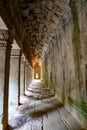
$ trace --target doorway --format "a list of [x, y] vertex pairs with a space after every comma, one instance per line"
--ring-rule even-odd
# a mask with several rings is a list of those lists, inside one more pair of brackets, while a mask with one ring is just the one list
[[34, 79], [41, 79], [41, 68], [39, 64], [37, 62], [34, 67]]

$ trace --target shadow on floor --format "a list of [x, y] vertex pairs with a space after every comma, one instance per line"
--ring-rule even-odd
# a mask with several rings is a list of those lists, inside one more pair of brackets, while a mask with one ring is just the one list
[[11, 129], [9, 125], [8, 127], [9, 128], [5, 130], [12, 130], [21, 128], [21, 127], [27, 123], [31, 123], [32, 121], [33, 120], [37, 118], [41, 118], [43, 115], [47, 115], [47, 112], [51, 112], [57, 109], [61, 109], [59, 108], [63, 106], [59, 101], [54, 98], [53, 98], [49, 100], [44, 100], [44, 102], [38, 102], [30, 104], [29, 103], [25, 104], [22, 105], [18, 107], [17, 112], [20, 114], [16, 116], [16, 114], [15, 112], [13, 117], [9, 122], [10, 126], [11, 124]]
[[[81, 127], [72, 116], [64, 107], [58, 100], [50, 91], [48, 93], [48, 89], [45, 88], [45, 94], [42, 89], [43, 86], [38, 82], [37, 81], [37, 85], [35, 82], [35, 86], [32, 82], [31, 88], [28, 89], [29, 93], [23, 97], [22, 96], [21, 105], [16, 109], [17, 110], [9, 115], [11, 116], [8, 127], [7, 126], [6, 130], [83, 130]], [[33, 91], [30, 90], [33, 89]], [[39, 91], [40, 93], [37, 92]], [[37, 86], [37, 90], [36, 88]], [[39, 86], [41, 87], [38, 87]]]
[[13, 128], [9, 125], [8, 125], [5, 130], [13, 130]]

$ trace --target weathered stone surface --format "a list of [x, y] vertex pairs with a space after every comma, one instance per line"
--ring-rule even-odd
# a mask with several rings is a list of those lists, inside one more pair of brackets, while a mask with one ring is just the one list
[[[45, 53], [44, 52], [43, 63], [43, 78], [46, 85], [50, 87], [50, 88], [59, 98], [65, 105], [68, 109], [80, 122], [86, 129], [87, 117], [83, 113], [87, 114], [87, 92], [86, 94], [87, 88], [87, 84], [85, 80], [87, 79], [86, 72], [86, 66], [87, 62], [86, 53], [84, 53], [84, 51], [86, 48], [87, 37], [86, 39], [87, 31], [87, 26], [86, 28], [87, 20], [87, 12], [86, 10], [87, 6], [87, 2], [78, 0], [79, 1], [70, 0], [69, 3], [69, 4], [66, 8], [63, 16], [61, 19], [57, 29], [53, 38], [48, 46], [48, 47]], [[86, 108], [86, 110], [83, 109]]]
[[20, 79], [19, 75], [20, 71], [19, 67], [20, 69], [20, 58], [21, 54], [20, 56], [21, 53], [19, 49], [13, 49], [11, 52], [10, 68], [10, 72], [9, 87], [9, 110], [15, 109], [18, 105], [19, 103], [20, 92], [19, 89], [20, 85], [19, 87], [20, 84], [19, 81], [20, 83], [19, 79]]
[[[30, 87], [28, 92], [27, 93], [31, 99], [28, 101], [32, 102], [37, 99], [40, 100], [43, 98], [53, 97], [52, 93], [55, 94], [59, 99], [62, 103], [63, 102], [67, 109], [72, 112], [72, 113], [79, 121], [82, 125], [83, 127], [87, 128], [87, 0], [41, 0], [14, 0], [16, 1], [10, 0], [1, 0], [0, 3], [0, 12], [1, 16], [7, 24], [9, 31], [11, 34], [17, 41], [19, 45], [24, 53], [26, 58], [31, 64], [37, 59], [42, 58], [43, 66], [43, 79], [47, 87], [48, 86], [51, 90], [53, 92], [51, 93], [47, 90], [46, 94], [43, 90], [39, 91]], [[31, 74], [31, 69], [27, 63], [26, 68], [26, 79], [25, 83], [27, 89], [31, 79], [29, 79]], [[3, 38], [7, 38], [5, 33], [5, 35], [1, 34], [3, 35], [0, 35], [1, 42]], [[1, 58], [0, 65], [3, 60], [2, 52], [0, 52], [1, 54]], [[63, 118], [62, 120], [67, 124], [67, 120], [66, 122]], [[2, 65], [1, 67], [1, 73], [2, 71]], [[41, 109], [36, 106], [39, 110]], [[1, 43], [0, 47], [3, 45]], [[16, 54], [18, 53], [17, 51]], [[1, 82], [2, 84], [2, 79]], [[1, 95], [2, 97], [2, 92]], [[31, 128], [34, 129], [36, 128]]]
[[[42, 52], [40, 51], [36, 51], [39, 46], [40, 46], [40, 49], [38, 50], [42, 50], [42, 49], [46, 40], [47, 44], [49, 43], [48, 38], [49, 37], [51, 37], [52, 39], [51, 33], [55, 33], [55, 29], [57, 28], [57, 25], [62, 14], [64, 9], [67, 2], [67, 0], [57, 1], [59, 0], [52, 1], [54, 0], [46, 0], [42, 1], [38, 0], [37, 1], [33, 0], [32, 2], [30, 1], [22, 0], [16, 1], [18, 0], [14, 1], [11, 0], [10, 3], [7, 0], [5, 3], [5, 9], [8, 10], [7, 14], [8, 16], [10, 11], [10, 16], [13, 21], [13, 25], [15, 28], [15, 33], [17, 33], [17, 35], [15, 34], [17, 40], [20, 37], [22, 44], [21, 46], [27, 50], [27, 47], [29, 51], [25, 52], [27, 51], [23, 52], [28, 54], [27, 55], [32, 60], [36, 57], [40, 58], [42, 56]], [[4, 6], [2, 1], [1, 7], [2, 5]], [[57, 14], [57, 15], [54, 14], [58, 13]], [[32, 44], [35, 43], [34, 45]], [[30, 49], [33, 48], [32, 50]], [[15, 9], [16, 7], [16, 11]], [[42, 27], [41, 25], [42, 23]], [[52, 21], [54, 22], [51, 22]]]
[[0, 99], [0, 129], [4, 128], [3, 129], [3, 130], [5, 129], [8, 123], [8, 98], [9, 94], [8, 96], [9, 88], [8, 90], [9, 86], [9, 76], [10, 60], [11, 45], [10, 41], [11, 42], [9, 37], [10, 37], [8, 30], [3, 29], [1, 30], [0, 31], [0, 96], [1, 94]]
[[[68, 130], [66, 129], [73, 130], [82, 130], [81, 126], [79, 124], [71, 115], [62, 105], [58, 100], [57, 98], [53, 96], [43, 97], [43, 89], [45, 91], [47, 91], [48, 89], [50, 95], [52, 93], [50, 92], [48, 87], [47, 89], [40, 80], [32, 80], [34, 81], [30, 84], [28, 92], [29, 90], [30, 92], [30, 88], [32, 88], [32, 94], [35, 96], [37, 94], [37, 90], [39, 91], [42, 96], [42, 98], [37, 99], [32, 97], [30, 97], [30, 93], [27, 93], [27, 95], [21, 98], [21, 101], [22, 105], [18, 107], [18, 109], [12, 114], [11, 115], [12, 117], [9, 122], [12, 128], [12, 129], [17, 130], [36, 130], [55, 130]], [[45, 96], [49, 94], [45, 93]], [[68, 120], [67, 118], [68, 116]], [[69, 120], [69, 124], [68, 122]]]

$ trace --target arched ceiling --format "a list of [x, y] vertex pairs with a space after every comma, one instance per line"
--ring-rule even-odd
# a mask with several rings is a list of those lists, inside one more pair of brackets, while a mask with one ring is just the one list
[[[65, 7], [67, 0], [0, 0], [0, 13], [3, 18], [5, 22], [7, 22], [8, 26], [12, 27], [12, 29], [14, 33], [15, 39], [19, 39], [20, 42], [18, 42], [19, 45], [22, 49], [29, 60], [31, 61], [35, 58], [39, 58], [42, 57], [43, 51], [45, 51], [47, 47], [48, 44], [50, 44], [50, 41], [54, 34], [58, 25], [58, 23], [61, 17]], [[10, 25], [8, 24], [11, 23]], [[8, 22], [6, 21], [8, 20]]]

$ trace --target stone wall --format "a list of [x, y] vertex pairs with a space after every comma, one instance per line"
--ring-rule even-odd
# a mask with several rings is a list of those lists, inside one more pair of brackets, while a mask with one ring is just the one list
[[86, 80], [87, 58], [87, 11], [87, 1], [85, 0], [70, 0], [64, 12], [57, 29], [55, 34], [52, 40], [51, 40], [47, 50], [44, 56], [43, 67], [43, 79], [46, 85], [51, 88], [52, 92], [58, 97], [61, 102], [63, 102], [67, 109], [71, 111], [72, 113], [78, 120], [82, 125], [83, 127], [87, 127], [86, 125], [87, 123], [87, 87]]

